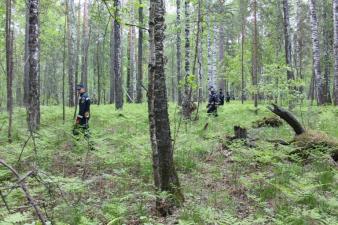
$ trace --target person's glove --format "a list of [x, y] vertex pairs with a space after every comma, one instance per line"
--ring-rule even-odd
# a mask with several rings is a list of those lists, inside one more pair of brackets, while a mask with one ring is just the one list
[[89, 112], [85, 112], [85, 118], [89, 118], [90, 116]]

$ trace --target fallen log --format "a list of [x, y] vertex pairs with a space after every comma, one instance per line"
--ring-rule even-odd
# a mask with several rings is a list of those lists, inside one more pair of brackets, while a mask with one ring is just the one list
[[269, 110], [278, 116], [282, 119], [292, 127], [296, 134], [296, 135], [300, 135], [304, 133], [305, 131], [304, 127], [301, 124], [292, 113], [280, 107], [275, 104], [272, 104], [273, 107], [267, 107]]

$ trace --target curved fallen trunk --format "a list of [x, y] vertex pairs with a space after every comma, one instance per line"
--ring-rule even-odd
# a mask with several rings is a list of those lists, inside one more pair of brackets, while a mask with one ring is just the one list
[[304, 127], [301, 124], [292, 113], [283, 108], [280, 107], [275, 104], [272, 104], [273, 107], [267, 107], [269, 110], [278, 116], [282, 119], [292, 127], [296, 134], [296, 135], [300, 135], [304, 133], [305, 131]]

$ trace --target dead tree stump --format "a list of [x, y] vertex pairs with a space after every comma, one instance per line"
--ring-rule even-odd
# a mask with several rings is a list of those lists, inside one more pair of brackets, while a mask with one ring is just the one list
[[246, 139], [248, 138], [247, 133], [247, 129], [245, 128], [239, 127], [241, 126], [234, 126], [234, 135], [235, 133], [234, 139]]

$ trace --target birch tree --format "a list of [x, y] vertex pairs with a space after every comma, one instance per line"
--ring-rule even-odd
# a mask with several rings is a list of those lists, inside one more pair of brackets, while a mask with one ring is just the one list
[[117, 110], [123, 108], [123, 92], [122, 83], [121, 60], [121, 24], [120, 20], [121, 0], [114, 0], [115, 15], [114, 28], [114, 67], [115, 87], [115, 107]]
[[181, 192], [179, 180], [174, 166], [173, 155], [173, 148], [170, 129], [165, 78], [164, 36], [165, 26], [164, 18], [165, 10], [165, 5], [164, 0], [150, 0], [149, 23], [149, 40], [150, 52], [148, 70], [148, 77], [149, 81], [148, 90], [148, 106], [150, 133], [150, 137], [153, 155], [153, 166], [154, 180], [156, 191], [161, 192], [167, 192], [171, 194], [166, 198], [157, 197], [156, 203], [156, 207], [159, 213], [163, 216], [171, 214], [174, 205], [179, 205], [183, 202], [184, 198]]
[[334, 28], [334, 89], [333, 93], [334, 103], [337, 107], [338, 103], [338, 0], [333, 0], [333, 10]]
[[29, 0], [28, 4], [29, 10], [29, 43], [28, 41], [29, 49], [29, 91], [27, 112], [28, 114], [28, 126], [30, 131], [34, 132], [39, 128], [40, 122], [40, 106], [39, 83], [39, 50], [40, 52], [39, 45], [40, 40], [39, 37], [39, 0]]
[[321, 71], [320, 58], [320, 47], [318, 31], [318, 24], [316, 6], [316, 1], [314, 0], [309, 0], [309, 4], [311, 27], [312, 50], [313, 56], [312, 54], [313, 59], [314, 79], [315, 95], [317, 102], [318, 106], [324, 104], [323, 90], [322, 79]]

